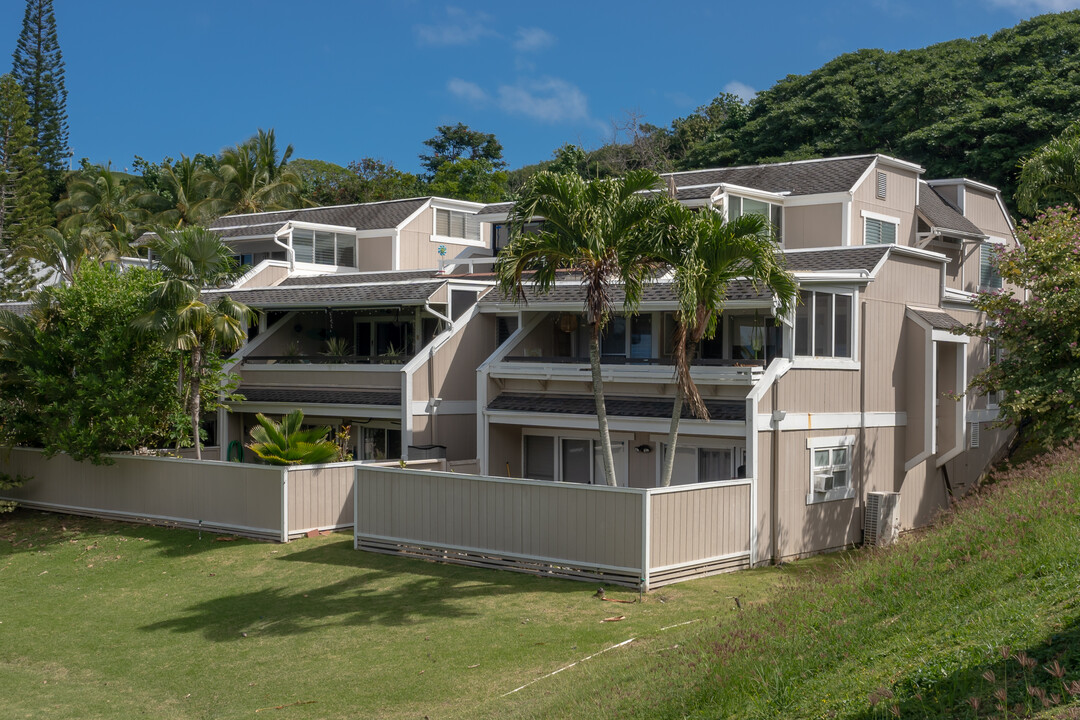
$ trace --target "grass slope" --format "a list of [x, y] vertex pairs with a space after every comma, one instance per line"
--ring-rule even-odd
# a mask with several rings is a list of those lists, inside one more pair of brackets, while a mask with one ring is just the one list
[[[956, 515], [886, 551], [849, 553], [681, 584], [650, 594], [641, 605], [599, 602], [590, 585], [357, 553], [341, 534], [276, 546], [244, 540], [221, 542], [209, 535], [22, 511], [0, 519], [0, 717], [99, 718], [110, 717], [225, 718], [267, 714], [290, 718], [413, 717], [776, 717], [833, 718], [1002, 716], [993, 693], [1006, 691], [1010, 714], [1080, 717], [1072, 692], [1080, 691], [1080, 464], [1073, 455], [1051, 470], [1027, 471], [965, 501]], [[635, 641], [548, 677], [550, 673], [630, 638]], [[1056, 661], [1065, 671], [1060, 679], [1044, 669]], [[1045, 693], [1049, 709], [1025, 688]], [[633, 600], [632, 592], [609, 592], [609, 596]], [[735, 611], [731, 596], [741, 597], [745, 610]]]

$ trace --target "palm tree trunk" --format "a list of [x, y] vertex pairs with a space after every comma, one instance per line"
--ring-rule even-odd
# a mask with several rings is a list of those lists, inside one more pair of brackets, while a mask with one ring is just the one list
[[675, 453], [683, 403], [683, 396], [681, 391], [677, 386], [674, 402], [673, 410], [662, 468], [661, 487], [666, 487], [670, 486], [675, 458]]
[[601, 442], [603, 463], [606, 482], [610, 486], [617, 486], [617, 481], [615, 471], [609, 430], [603, 391], [603, 387], [600, 364], [599, 326], [596, 322], [592, 324], [589, 350], [594, 398], [596, 408]]
[[[178, 383], [178, 393], [181, 400], [182, 406], [185, 410], [189, 409], [188, 399], [186, 393], [185, 372], [185, 365], [183, 356], [181, 354], [179, 360]], [[177, 431], [176, 446], [177, 455], [180, 451], [182, 446], [182, 435]]]
[[[688, 393], [687, 388], [693, 387], [696, 393], [696, 388], [690, 375], [691, 370], [690, 365], [696, 344], [687, 347], [688, 329], [683, 323], [678, 323], [675, 339], [675, 362], [676, 384], [672, 415], [664, 459], [662, 464], [661, 487], [666, 487], [670, 486], [675, 458], [682, 409], [685, 397]], [[698, 402], [704, 408], [704, 404], [698, 395]], [[704, 412], [707, 420], [707, 411]]]
[[201, 348], [197, 343], [192, 350], [192, 368], [190, 380], [190, 390], [191, 396], [190, 400], [193, 440], [195, 449], [196, 459], [201, 461], [201, 450], [199, 424], [201, 405], [201, 367], [202, 359]]

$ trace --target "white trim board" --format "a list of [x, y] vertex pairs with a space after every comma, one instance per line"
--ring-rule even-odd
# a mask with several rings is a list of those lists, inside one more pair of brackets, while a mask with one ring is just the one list
[[[812, 413], [796, 413], [788, 412], [779, 424], [779, 431], [804, 431], [834, 429], [842, 429], [903, 427], [907, 425], [906, 412], [880, 412]], [[762, 427], [760, 431], [767, 432], [774, 429], [770, 427]]]

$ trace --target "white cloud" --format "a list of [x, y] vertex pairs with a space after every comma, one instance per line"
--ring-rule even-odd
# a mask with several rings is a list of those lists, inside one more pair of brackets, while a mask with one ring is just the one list
[[420, 44], [441, 47], [469, 45], [487, 36], [498, 36], [492, 25], [492, 18], [484, 13], [471, 14], [460, 8], [448, 7], [446, 11], [446, 19], [442, 22], [414, 26]]
[[561, 79], [548, 77], [530, 81], [519, 82], [514, 85], [501, 85], [498, 90], [499, 107], [508, 113], [522, 115], [547, 123], [559, 123], [591, 120], [586, 96], [579, 88]]
[[744, 101], [749, 101], [758, 93], [755, 89], [744, 83], [737, 81], [730, 81], [723, 88], [724, 92], [736, 95]]
[[1080, 8], [1080, 0], [990, 0], [990, 4], [998, 7], [1012, 9], [1024, 12], [1042, 13], [1047, 12], [1059, 12], [1067, 10]]
[[474, 105], [484, 105], [490, 99], [488, 95], [480, 86], [475, 83], [458, 78], [453, 78], [447, 83], [447, 88], [451, 94]]
[[533, 27], [528, 28], [518, 28], [513, 45], [515, 50], [519, 52], [531, 52], [540, 50], [555, 44], [556, 38], [551, 34], [541, 28]]

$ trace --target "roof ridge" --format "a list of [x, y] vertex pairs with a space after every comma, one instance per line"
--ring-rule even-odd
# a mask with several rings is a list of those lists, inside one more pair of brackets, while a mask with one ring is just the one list
[[695, 173], [758, 168], [788, 166], [802, 164], [821, 163], [865, 158], [888, 157], [878, 153], [862, 154], [832, 157], [826, 158], [817, 158], [769, 163], [762, 163], [732, 166], [724, 166], [704, 168], [666, 173], [660, 173], [661, 177], [665, 177]]

